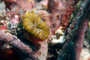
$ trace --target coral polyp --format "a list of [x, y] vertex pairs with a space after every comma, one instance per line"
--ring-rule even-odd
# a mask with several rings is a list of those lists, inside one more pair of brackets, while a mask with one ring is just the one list
[[48, 37], [49, 33], [49, 28], [46, 23], [46, 21], [44, 21], [41, 19], [41, 15], [39, 15], [33, 12], [34, 11], [29, 12], [30, 11], [26, 12], [22, 17], [22, 20], [23, 28], [28, 32], [37, 38], [42, 39], [40, 40], [44, 40]]

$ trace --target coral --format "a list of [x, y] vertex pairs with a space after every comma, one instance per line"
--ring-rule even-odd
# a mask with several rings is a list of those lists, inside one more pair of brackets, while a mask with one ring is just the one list
[[[90, 15], [90, 0], [0, 0], [1, 3], [1, 1], [5, 3], [5, 12], [1, 12], [0, 15], [0, 53], [1, 51], [0, 58], [2, 60], [39, 60], [79, 60], [81, 52], [81, 50], [83, 46], [83, 42], [86, 30], [88, 27], [88, 19], [90, 18], [89, 13]], [[87, 48], [89, 45], [88, 43]], [[89, 60], [89, 55], [88, 58]], [[89, 36], [89, 33], [88, 34]]]
[[2, 11], [0, 14], [0, 19], [1, 17], [0, 22], [0, 26], [1, 24], [0, 29], [0, 30], [4, 30], [9, 32], [13, 34], [16, 34], [16, 30], [18, 29], [18, 24], [20, 23], [20, 19], [18, 18], [20, 18], [19, 14], [13, 11], [12, 12], [8, 11], [6, 12]]
[[51, 12], [55, 12], [59, 10], [58, 8], [59, 8], [60, 1], [58, 0], [48, 0], [48, 11]]
[[[85, 18], [88, 18], [87, 14], [88, 16], [88, 12], [90, 12], [90, 7], [89, 9], [90, 5], [90, 0], [86, 0], [88, 1], [83, 1], [83, 2], [78, 12], [80, 13], [77, 13], [76, 17], [74, 18], [72, 22], [69, 26], [68, 30], [67, 28], [68, 32], [66, 40], [68, 42], [66, 43], [70, 42], [74, 43], [74, 46], [76, 55], [75, 60], [79, 60], [81, 51], [81, 49], [83, 46], [83, 42], [85, 34], [85, 32], [87, 28], [88, 24], [88, 20]], [[59, 56], [58, 59], [63, 57]], [[65, 44], [63, 48], [66, 47]], [[70, 44], [66, 45], [68, 46]], [[63, 49], [62, 52], [64, 52]], [[84, 6], [84, 4], [85, 4], [85, 5]], [[83, 16], [84, 16], [84, 17], [83, 18]], [[81, 26], [82, 26], [82, 27], [81, 28]], [[74, 53], [74, 52], [73, 51], [73, 53]], [[62, 56], [63, 56], [63, 55], [62, 54]]]
[[[32, 55], [30, 55], [34, 53], [30, 47], [29, 49], [29, 46], [24, 44], [18, 39], [17, 38], [17, 37], [9, 33], [5, 33], [1, 31], [0, 30], [1, 34], [0, 32], [0, 39], [1, 37], [0, 42], [9, 43], [8, 45], [13, 47], [17, 50], [18, 54], [22, 54], [20, 55], [24, 54], [22, 55], [27, 55], [27, 57], [22, 57], [20, 58], [26, 59], [28, 57], [29, 60], [30, 58], [31, 60]], [[11, 48], [8, 49], [12, 51], [14, 50], [11, 50]], [[7, 47], [3, 47], [5, 48], [1, 50], [3, 50]], [[32, 59], [35, 59], [36, 60], [34, 57]], [[23, 48], [24, 48], [24, 49], [23, 50]]]
[[[85, 35], [84, 35], [88, 26], [88, 20], [85, 20], [84, 24], [83, 24], [82, 28], [79, 28], [83, 31], [78, 31], [79, 33], [78, 32], [78, 37], [76, 39], [76, 43], [78, 44], [75, 44], [76, 48], [76, 52], [77, 56], [76, 55], [76, 60], [80, 60], [80, 55], [82, 50], [81, 50], [83, 46], [83, 43]], [[79, 45], [79, 46], [78, 47], [78, 45]]]
[[22, 20], [23, 28], [28, 32], [34, 36], [42, 40], [44, 40], [48, 37], [49, 33], [49, 28], [46, 24], [46, 23], [47, 22], [42, 20], [40, 15], [36, 14], [32, 11], [30, 14], [30, 12], [24, 13], [26, 14], [22, 16]]
[[22, 0], [3, 0], [6, 6], [6, 10], [10, 9], [8, 10], [14, 10], [19, 11], [20, 9], [29, 10], [33, 7], [35, 3], [34, 4], [34, 0], [24, 0], [26, 1]]

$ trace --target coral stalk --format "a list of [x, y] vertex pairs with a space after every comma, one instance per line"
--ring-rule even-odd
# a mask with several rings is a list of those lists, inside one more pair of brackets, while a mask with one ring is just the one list
[[34, 4], [34, 0], [3, 0], [6, 6], [6, 11], [7, 9], [11, 10], [16, 9], [18, 11], [21, 9], [28, 10], [32, 9], [32, 8]]
[[85, 21], [82, 27], [78, 28], [81, 30], [78, 31], [78, 35], [76, 40], [75, 43], [76, 43], [75, 46], [76, 54], [76, 58], [74, 59], [79, 60], [80, 60], [81, 49], [83, 48], [83, 43], [85, 35], [86, 29], [87, 31], [88, 24], [88, 20], [85, 20]]
[[[69, 27], [68, 31], [69, 39], [67, 40], [73, 40], [74, 37], [77, 31], [81, 25], [79, 24], [83, 24], [86, 18], [88, 18], [88, 16], [87, 16], [90, 10], [90, 0], [86, 0], [85, 2], [84, 0], [76, 16], [73, 20]], [[72, 38], [71, 39], [71, 37], [72, 37]]]
[[[85, 0], [85, 1], [84, 0], [76, 16], [70, 25], [68, 29], [68, 34], [67, 34], [67, 37], [66, 40], [67, 42], [65, 43], [65, 45], [63, 46], [62, 53], [60, 53], [57, 60], [61, 59], [68, 60], [71, 59], [73, 57], [73, 60], [79, 60], [80, 56], [81, 49], [83, 44], [83, 39], [84, 39], [85, 32], [87, 28], [87, 21], [85, 21], [87, 17], [88, 18], [88, 16], [87, 16], [90, 11], [90, 0]], [[71, 49], [68, 49], [69, 47], [68, 46], [71, 46], [72, 49], [73, 49], [74, 52], [73, 53]], [[74, 58], [72, 54], [75, 53], [76, 55]], [[66, 52], [64, 50], [68, 50], [68, 52]], [[84, 26], [82, 28], [79, 27]], [[76, 39], [76, 36], [78, 39]], [[70, 43], [72, 43], [71, 45]], [[78, 44], [78, 46], [76, 46]], [[81, 44], [79, 45], [79, 44]], [[65, 57], [63, 58], [63, 57]], [[68, 58], [68, 57], [70, 57]], [[72, 52], [72, 53], [71, 53]], [[69, 55], [70, 55], [70, 56]], [[72, 55], [72, 56], [71, 56]], [[66, 58], [66, 59], [65, 58]]]
[[[25, 60], [27, 60], [27, 57], [29, 59], [36, 60], [38, 59], [34, 58], [33, 53], [34, 53], [31, 48], [23, 43], [18, 39], [14, 36], [9, 33], [5, 33], [1, 31], [0, 32], [0, 42], [2, 42], [7, 43], [13, 47], [14, 47], [15, 50], [21, 55], [23, 55]], [[22, 56], [22, 58], [23, 58], [23, 57]]]
[[58, 11], [60, 2], [59, 0], [48, 0], [48, 11], [50, 12], [54, 12]]

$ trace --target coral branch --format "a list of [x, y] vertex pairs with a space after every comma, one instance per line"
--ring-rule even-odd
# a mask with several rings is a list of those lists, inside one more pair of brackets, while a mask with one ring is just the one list
[[[64, 60], [70, 60], [71, 59], [71, 60], [79, 60], [80, 56], [81, 49], [83, 44], [84, 36], [85, 35], [85, 32], [87, 28], [87, 21], [85, 21], [87, 17], [88, 18], [88, 16], [87, 16], [90, 11], [90, 0], [85, 0], [85, 1], [84, 0], [75, 18], [74, 19], [71, 24], [70, 24], [69, 29], [67, 29], [68, 30], [68, 34], [67, 35], [66, 41], [67, 41], [63, 47], [63, 49], [62, 49], [62, 53], [60, 53], [57, 60], [63, 60], [64, 59]], [[77, 55], [73, 57], [73, 55]], [[64, 50], [67, 50], [67, 51], [64, 51]], [[81, 26], [83, 26], [82, 28]], [[76, 46], [78, 44], [78, 46]], [[69, 47], [69, 46], [71, 46]], [[77, 52], [75, 53], [75, 52]], [[77, 37], [77, 38], [76, 38]], [[80, 44], [80, 45], [79, 44]]]
[[59, 5], [60, 1], [58, 0], [48, 0], [48, 11], [50, 12], [54, 12], [58, 11], [59, 7]]
[[22, 0], [2, 0], [4, 1], [6, 6], [6, 11], [7, 9], [12, 10], [12, 9], [21, 10], [19, 9], [29, 10], [33, 7], [34, 3], [34, 0], [24, 0], [26, 1]]
[[[85, 20], [88, 16], [87, 17], [89, 10], [90, 12], [90, 0], [86, 0], [85, 2], [84, 0], [76, 16], [70, 25], [68, 31], [69, 39], [67, 40], [73, 40], [74, 37], [76, 33], [80, 26], [80, 24], [83, 24]], [[72, 37], [72, 38], [71, 39], [71, 37]]]
[[[30, 60], [37, 60], [36, 58], [33, 57], [33, 54], [34, 53], [31, 48], [20, 41], [19, 39], [16, 38], [15, 36], [12, 35], [10, 33], [4, 33], [4, 32], [0, 31], [0, 42], [8, 43], [10, 45], [14, 47], [14, 48], [21, 56], [24, 56], [22, 58], [24, 58], [26, 60], [30, 59]], [[29, 58], [27, 59], [27, 58]], [[32, 55], [31, 55], [32, 54]]]
[[85, 20], [85, 21], [82, 27], [79, 28], [78, 35], [75, 41], [75, 46], [76, 54], [76, 58], [74, 59], [79, 60], [80, 58], [80, 56], [81, 50], [83, 46], [83, 42], [85, 35], [86, 29], [87, 31], [88, 24], [88, 20]]

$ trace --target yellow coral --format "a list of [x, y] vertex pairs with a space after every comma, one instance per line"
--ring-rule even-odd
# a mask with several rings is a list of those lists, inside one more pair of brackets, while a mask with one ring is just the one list
[[22, 20], [23, 28], [28, 32], [38, 38], [42, 40], [44, 40], [48, 37], [49, 33], [49, 28], [46, 23], [46, 21], [44, 21], [41, 19], [41, 15], [36, 14], [32, 11], [33, 12], [29, 12], [25, 13], [22, 17]]

